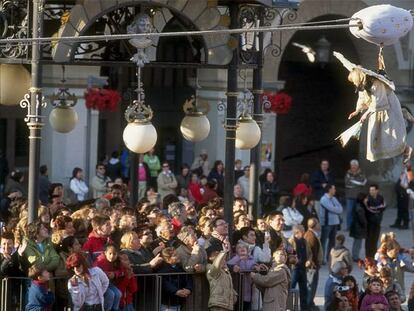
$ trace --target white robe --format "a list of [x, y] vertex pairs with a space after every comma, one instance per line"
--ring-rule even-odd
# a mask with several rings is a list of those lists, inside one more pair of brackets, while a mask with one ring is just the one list
[[366, 158], [370, 161], [374, 161], [391, 158], [402, 154], [406, 146], [406, 127], [399, 100], [393, 91], [385, 84], [379, 80], [375, 79], [370, 90], [370, 100], [368, 101], [364, 94], [366, 92], [361, 92], [358, 100], [357, 109], [362, 109], [366, 107], [370, 113], [367, 120], [367, 147]]

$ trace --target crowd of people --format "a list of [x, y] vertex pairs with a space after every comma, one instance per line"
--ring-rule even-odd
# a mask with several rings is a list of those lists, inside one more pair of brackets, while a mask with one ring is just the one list
[[[92, 311], [103, 310], [135, 310], [134, 297], [144, 286], [140, 281], [142, 276], [156, 273], [162, 276], [160, 310], [180, 310], [189, 299], [199, 299], [200, 309], [218, 310], [235, 310], [235, 303], [244, 310], [285, 311], [289, 309], [289, 289], [299, 287], [300, 310], [319, 310], [314, 301], [319, 281], [319, 271], [324, 264], [330, 272], [324, 291], [324, 310], [354, 311], [359, 310], [402, 310], [401, 303], [408, 300], [409, 310], [414, 310], [414, 284], [407, 299], [405, 290], [404, 272], [414, 272], [413, 259], [414, 251], [401, 246], [392, 232], [380, 236], [382, 215], [387, 205], [377, 185], [368, 183], [356, 160], [352, 160], [345, 176], [345, 198], [337, 198], [335, 179], [327, 160], [321, 161], [320, 168], [311, 174], [304, 174], [290, 192], [280, 192], [274, 172], [266, 169], [260, 177], [260, 199], [262, 215], [253, 220], [247, 198], [249, 191], [249, 167], [236, 160], [234, 173], [237, 183], [234, 188], [233, 221], [231, 225], [224, 220], [224, 165], [219, 160], [211, 167], [204, 149], [191, 165], [183, 165], [178, 175], [173, 174], [167, 161], [161, 162], [154, 151], [140, 157], [137, 171], [139, 200], [136, 206], [129, 205], [130, 186], [126, 182], [122, 165], [117, 152], [105, 163], [98, 163], [90, 186], [84, 181], [82, 168], [74, 168], [70, 184], [49, 183], [47, 166], [40, 167], [38, 220], [28, 224], [27, 196], [23, 185], [24, 175], [16, 170], [10, 173], [4, 187], [4, 195], [0, 203], [0, 215], [2, 223], [0, 257], [0, 278], [23, 277], [33, 280], [25, 288], [26, 310], [60, 310], [69, 305], [74, 310]], [[398, 218], [394, 226], [404, 230], [408, 221], [402, 197], [410, 198], [412, 176], [410, 167], [406, 165], [397, 186], [400, 196]], [[342, 227], [353, 240], [352, 251], [345, 246], [346, 236], [338, 232]], [[364, 278], [358, 281], [350, 274], [357, 269], [364, 269]], [[364, 239], [366, 259], [359, 258]], [[55, 287], [49, 287], [51, 277], [57, 278]], [[345, 211], [345, 223], [341, 219]]]

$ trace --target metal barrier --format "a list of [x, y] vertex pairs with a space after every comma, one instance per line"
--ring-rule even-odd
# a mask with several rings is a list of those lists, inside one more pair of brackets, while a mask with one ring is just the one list
[[[171, 301], [171, 297], [165, 297], [167, 291], [163, 290], [163, 282], [171, 281], [176, 282], [177, 278], [181, 278], [180, 282], [192, 282], [192, 294], [184, 300], [180, 308], [183, 311], [208, 311], [209, 285], [205, 274], [175, 273], [161, 274], [163, 273], [156, 273], [154, 274], [143, 274], [135, 275], [139, 285], [139, 289], [134, 298], [133, 303], [135, 310], [156, 311], [160, 311], [162, 303], [170, 307], [174, 305]], [[8, 277], [1, 280], [0, 302], [0, 311], [24, 311], [27, 300], [27, 293], [30, 282], [29, 278]], [[233, 280], [234, 288], [238, 294], [238, 300], [235, 306], [235, 311], [255, 311], [261, 309], [262, 299], [262, 295], [258, 289], [249, 282], [250, 276], [248, 272], [232, 274]], [[67, 279], [63, 278], [52, 278], [50, 284], [50, 289], [55, 293], [56, 299], [53, 309], [57, 311], [72, 310], [70, 303], [70, 296], [63, 284], [67, 284]], [[297, 289], [290, 289], [287, 304], [287, 309], [294, 311], [299, 311], [299, 294]]]

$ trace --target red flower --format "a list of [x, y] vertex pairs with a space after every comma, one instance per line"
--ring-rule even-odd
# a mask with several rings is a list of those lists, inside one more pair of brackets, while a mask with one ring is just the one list
[[85, 96], [85, 104], [88, 109], [93, 109], [101, 111], [116, 111], [119, 104], [121, 100], [121, 96], [118, 91], [114, 90], [104, 89], [93, 88], [89, 88], [85, 93], [84, 98]]
[[273, 112], [277, 114], [285, 114], [289, 112], [291, 108], [292, 104], [292, 97], [283, 91], [280, 91], [276, 93], [265, 93], [263, 96], [264, 111], [267, 112]]

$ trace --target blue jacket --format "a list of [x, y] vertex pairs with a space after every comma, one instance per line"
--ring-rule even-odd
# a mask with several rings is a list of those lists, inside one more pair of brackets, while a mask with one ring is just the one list
[[343, 208], [339, 201], [334, 197], [330, 198], [326, 193], [320, 200], [320, 208], [319, 212], [320, 216], [320, 222], [321, 226], [330, 225], [336, 225], [340, 224], [340, 216], [343, 212]]
[[332, 274], [330, 274], [325, 284], [324, 294], [325, 302], [324, 309], [329, 311], [334, 300], [334, 290], [335, 286], [340, 286], [342, 283], [342, 279]]
[[53, 304], [54, 300], [54, 295], [53, 293], [48, 291], [46, 287], [42, 287], [42, 286], [32, 281], [31, 285], [29, 288], [28, 299], [28, 303], [25, 308], [25, 311], [44, 311], [48, 309]]
[[320, 199], [324, 194], [324, 190], [322, 186], [322, 184], [335, 184], [335, 179], [331, 171], [325, 176], [325, 174], [320, 170], [318, 170], [313, 173], [311, 177], [311, 184], [315, 200], [320, 200]]

